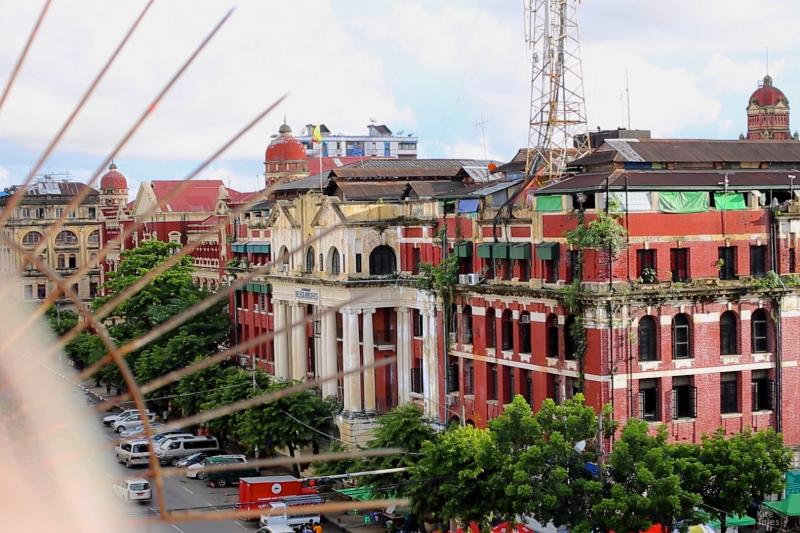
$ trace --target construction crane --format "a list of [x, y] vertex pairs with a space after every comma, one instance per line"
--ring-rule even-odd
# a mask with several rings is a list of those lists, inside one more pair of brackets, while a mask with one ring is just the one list
[[526, 178], [536, 186], [558, 178], [563, 172], [568, 161], [589, 154], [590, 144], [587, 128], [577, 15], [577, 6], [580, 0], [523, 0], [526, 43], [530, 51], [532, 68], [529, 130], [525, 172]]

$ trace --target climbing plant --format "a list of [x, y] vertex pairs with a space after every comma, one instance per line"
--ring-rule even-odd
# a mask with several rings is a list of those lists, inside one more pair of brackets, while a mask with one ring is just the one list
[[614, 258], [624, 247], [627, 233], [624, 227], [619, 223], [618, 216], [614, 211], [607, 213], [601, 211], [597, 213], [596, 218], [587, 224], [585, 223], [583, 211], [578, 211], [578, 223], [574, 229], [569, 231], [565, 234], [567, 243], [581, 250], [588, 248], [608, 250]]

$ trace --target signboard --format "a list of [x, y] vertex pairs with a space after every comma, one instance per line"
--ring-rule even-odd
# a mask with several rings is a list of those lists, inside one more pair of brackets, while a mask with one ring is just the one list
[[308, 288], [303, 288], [301, 289], [295, 289], [295, 296], [298, 301], [319, 302], [319, 292], [312, 290]]

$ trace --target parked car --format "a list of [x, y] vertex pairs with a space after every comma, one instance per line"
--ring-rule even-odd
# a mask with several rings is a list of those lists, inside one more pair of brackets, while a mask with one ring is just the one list
[[[140, 423], [137, 425], [135, 425], [123, 430], [119, 432], [121, 438], [144, 437], [144, 426]], [[156, 430], [163, 424], [155, 423], [150, 425], [152, 429]]]
[[119, 483], [114, 485], [113, 490], [115, 495], [127, 502], [139, 502], [144, 503], [150, 501], [152, 497], [151, 488], [149, 482], [145, 479], [141, 478], [127, 479]]
[[169, 431], [158, 433], [153, 437], [153, 441], [157, 447], [167, 439], [181, 439], [192, 438], [196, 436], [191, 433], [187, 432], [183, 430], [172, 430]]
[[202, 461], [188, 466], [186, 473], [186, 477], [199, 479], [201, 480], [206, 478], [206, 473], [203, 469], [208, 466], [220, 464], [241, 463], [246, 463], [248, 459], [243, 455], [218, 455], [214, 456], [208, 457]]
[[166, 438], [160, 445], [156, 452], [157, 457], [162, 465], [170, 465], [174, 466], [183, 458], [198, 452], [210, 452], [219, 450], [219, 445], [216, 438], [209, 436], [195, 436], [191, 438], [183, 439]]
[[[138, 409], [125, 409], [108, 415], [103, 418], [103, 424], [108, 425], [113, 425], [113, 423], [122, 419], [126, 418], [131, 415], [140, 413]], [[150, 415], [150, 410], [146, 412]]]
[[209, 485], [219, 488], [223, 488], [230, 485], [239, 484], [240, 478], [247, 477], [260, 476], [258, 469], [250, 467], [245, 467], [243, 464], [243, 468], [234, 470], [217, 471], [207, 472], [205, 478]]
[[[134, 427], [137, 425], [141, 425], [142, 417], [139, 413], [135, 413], [123, 419], [117, 421], [113, 423], [113, 427], [115, 432], [119, 433], [124, 430]], [[152, 422], [155, 418], [155, 414], [151, 413], [146, 414], [148, 420]]]
[[224, 455], [224, 452], [217, 450], [219, 451], [205, 452], [199, 452], [186, 457], [177, 462], [176, 465], [178, 467], [188, 467], [195, 464], [200, 463], [206, 458], [220, 455]]
[[129, 468], [133, 465], [140, 464], [148, 464], [150, 453], [148, 440], [142, 439], [121, 443], [115, 448], [115, 452], [118, 462], [123, 463]]

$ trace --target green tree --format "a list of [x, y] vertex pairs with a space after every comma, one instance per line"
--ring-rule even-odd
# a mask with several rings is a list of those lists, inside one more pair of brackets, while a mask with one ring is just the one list
[[412, 511], [429, 522], [457, 520], [464, 524], [475, 521], [484, 531], [493, 517], [498, 495], [492, 494], [485, 481], [500, 469], [503, 458], [499, 456], [489, 431], [468, 426], [454, 428], [443, 433], [434, 441], [428, 441], [423, 444], [420, 460], [412, 469], [408, 492], [412, 502]]
[[785, 474], [791, 463], [791, 452], [783, 443], [782, 436], [770, 429], [755, 433], [747, 431], [726, 438], [723, 430], [719, 429], [713, 434], [704, 436], [700, 446], [680, 445], [674, 448], [675, 457], [682, 460], [683, 480], [688, 489], [701, 495], [707, 511], [720, 522], [722, 531], [725, 532], [728, 513], [739, 515], [745, 514], [749, 505], [754, 501], [759, 502], [767, 495], [780, 492], [785, 486]]
[[695, 523], [700, 519], [695, 510], [701, 499], [699, 494], [687, 490], [675, 466], [667, 440], [666, 428], [662, 425], [655, 436], [651, 436], [646, 422], [633, 419], [628, 422], [609, 457], [607, 465], [606, 491], [601, 501], [593, 506], [593, 514], [596, 518], [596, 524], [615, 531], [643, 531], [655, 523], [670, 526], [680, 520], [690, 524]]
[[[213, 365], [205, 369], [188, 375], [180, 379], [175, 388], [175, 397], [170, 404], [183, 416], [187, 416], [199, 412], [203, 403], [208, 400], [209, 392], [218, 387], [224, 376], [225, 367], [218, 365]], [[193, 362], [203, 359], [203, 356], [197, 356]]]
[[47, 311], [46, 316], [50, 326], [57, 336], [62, 336], [78, 324], [79, 320], [79, 316], [76, 312], [69, 309], [62, 309], [56, 305], [50, 307]]
[[[271, 377], [264, 372], [256, 371], [256, 386], [253, 388], [253, 377], [252, 373], [238, 367], [227, 367], [222, 371], [213, 388], [209, 389], [205, 399], [200, 405], [201, 410], [206, 411], [227, 405], [262, 394], [268, 390], [271, 384]], [[219, 436], [221, 442], [225, 442], [231, 437], [237, 438], [243, 419], [250, 410], [245, 410], [212, 419], [207, 424], [208, 428]]]

